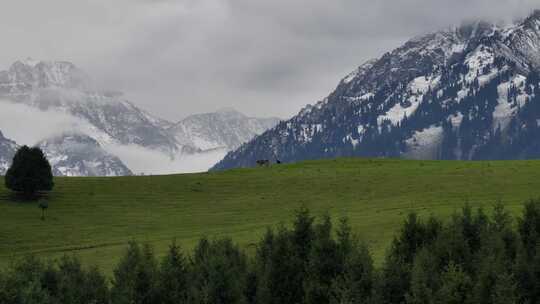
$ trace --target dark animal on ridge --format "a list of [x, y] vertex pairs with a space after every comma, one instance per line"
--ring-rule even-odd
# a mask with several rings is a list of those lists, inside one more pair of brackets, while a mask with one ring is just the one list
[[266, 166], [266, 167], [270, 165], [270, 161], [268, 160], [257, 160], [257, 162], [256, 162], [258, 166], [263, 167], [261, 166]]

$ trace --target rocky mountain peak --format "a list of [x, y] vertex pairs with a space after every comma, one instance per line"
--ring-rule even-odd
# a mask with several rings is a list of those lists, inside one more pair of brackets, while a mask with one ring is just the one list
[[48, 88], [52, 87], [69, 88], [86, 89], [89, 85], [89, 79], [87, 75], [73, 64], [69, 62], [59, 61], [38, 61], [30, 59], [15, 61], [7, 71], [0, 72], [0, 81], [3, 85], [2, 90], [3, 93], [15, 93], [25, 92], [39, 88]]
[[535, 34], [535, 38], [539, 36], [540, 34], [540, 10], [537, 10], [527, 18], [525, 20], [523, 23], [523, 28], [527, 31]]
[[540, 20], [540, 9], [536, 9], [527, 17], [525, 23], [531, 24], [534, 23], [538, 23]]
[[460, 38], [466, 41], [476, 38], [479, 38], [491, 35], [498, 29], [498, 26], [491, 22], [485, 21], [474, 21], [472, 22], [466, 22], [459, 26], [456, 30]]

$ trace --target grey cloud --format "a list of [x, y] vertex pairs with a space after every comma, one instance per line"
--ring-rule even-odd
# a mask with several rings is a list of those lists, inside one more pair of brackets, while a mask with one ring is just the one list
[[[68, 131], [83, 131], [90, 128], [85, 123], [68, 114], [55, 111], [42, 111], [36, 108], [22, 104], [13, 103], [5, 100], [0, 100], [0, 131], [7, 137], [15, 141], [21, 145], [35, 145], [41, 140], [56, 136]], [[21, 122], [32, 122], [26, 123], [21, 124]]]
[[46, 1], [8, 0], [7, 9], [0, 12], [3, 23], [0, 33], [4, 38], [0, 64], [5, 67], [20, 57], [32, 56], [37, 58], [70, 60], [84, 68], [103, 86], [124, 91], [131, 100], [152, 112], [172, 120], [177, 120], [191, 113], [214, 110], [226, 106], [232, 106], [251, 115], [278, 115], [284, 117], [294, 114], [304, 105], [324, 98], [343, 76], [367, 59], [378, 56], [414, 36], [473, 19], [509, 20], [528, 14], [533, 8], [540, 7], [536, 0], [369, 0], [150, 0], [52, 0]]

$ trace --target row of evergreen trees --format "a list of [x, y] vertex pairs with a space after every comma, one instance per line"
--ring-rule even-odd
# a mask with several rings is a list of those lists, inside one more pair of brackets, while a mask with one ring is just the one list
[[210, 240], [202, 238], [189, 256], [180, 247], [173, 243], [163, 258], [157, 259], [151, 246], [130, 243], [124, 255], [116, 267], [111, 282], [95, 268], [84, 268], [76, 258], [64, 257], [58, 261], [45, 263], [32, 257], [25, 258], [0, 273], [0, 303], [113, 303], [117, 304], [174, 303], [258, 303], [262, 304], [281, 303], [419, 303], [475, 303], [486, 304], [539, 303], [540, 296], [540, 201], [532, 201], [525, 204], [522, 216], [515, 221], [501, 204], [496, 205], [489, 216], [480, 209], [474, 211], [467, 206], [444, 222], [434, 217], [422, 220], [414, 213], [409, 215], [394, 240], [381, 267], [375, 267], [368, 248], [355, 238], [346, 219], [340, 220], [335, 230], [329, 215], [316, 220], [306, 209], [298, 210], [293, 225], [268, 231], [256, 245], [256, 251], [248, 256], [229, 239]]

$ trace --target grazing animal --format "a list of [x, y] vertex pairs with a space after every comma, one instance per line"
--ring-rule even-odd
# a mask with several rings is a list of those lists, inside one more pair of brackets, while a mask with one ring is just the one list
[[258, 166], [262, 167], [264, 166], [266, 167], [270, 165], [270, 161], [268, 160], [257, 160], [256, 162]]

